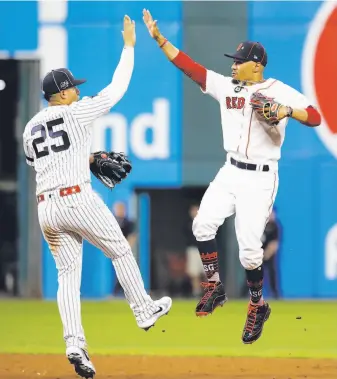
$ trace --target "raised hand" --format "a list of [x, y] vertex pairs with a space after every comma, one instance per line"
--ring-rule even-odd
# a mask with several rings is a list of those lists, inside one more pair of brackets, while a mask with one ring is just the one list
[[127, 15], [124, 16], [124, 21], [123, 23], [124, 25], [122, 33], [124, 41], [125, 46], [131, 46], [131, 47], [135, 46], [136, 40], [135, 26], [135, 22], [133, 20], [129, 19], [131, 18]]
[[153, 18], [149, 10], [143, 9], [143, 20], [149, 32], [150, 36], [156, 40], [160, 37], [160, 33], [159, 29], [157, 25], [157, 20], [153, 20]]

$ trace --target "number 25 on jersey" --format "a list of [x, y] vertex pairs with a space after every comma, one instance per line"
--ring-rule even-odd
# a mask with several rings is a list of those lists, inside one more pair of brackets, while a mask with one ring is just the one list
[[33, 139], [32, 145], [34, 149], [36, 155], [36, 159], [49, 155], [49, 150], [48, 146], [44, 146], [40, 150], [37, 146], [45, 144], [47, 138], [55, 139], [61, 136], [62, 140], [62, 143], [57, 145], [52, 143], [49, 148], [54, 152], [59, 152], [67, 150], [70, 146], [70, 141], [67, 132], [63, 130], [54, 131], [53, 127], [64, 124], [63, 118], [59, 118], [57, 119], [46, 122], [46, 126], [41, 124], [36, 125], [32, 129], [31, 134], [33, 137], [36, 133], [41, 132], [41, 136]]

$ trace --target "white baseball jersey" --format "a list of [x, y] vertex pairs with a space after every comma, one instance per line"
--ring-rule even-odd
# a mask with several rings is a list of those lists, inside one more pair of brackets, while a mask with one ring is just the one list
[[39, 194], [45, 191], [68, 187], [90, 181], [90, 174], [89, 161], [91, 142], [92, 124], [95, 119], [106, 113], [122, 98], [128, 87], [132, 75], [134, 63], [134, 48], [124, 48], [121, 57], [110, 84], [95, 96], [91, 97], [86, 97], [69, 105], [49, 106], [38, 113], [27, 123], [23, 136], [23, 144], [27, 163], [35, 168], [37, 187], [35, 193]]
[[271, 78], [262, 83], [242, 87], [232, 83], [232, 77], [226, 77], [211, 70], [207, 70], [206, 91], [201, 91], [211, 96], [219, 102], [220, 106], [224, 145], [224, 149], [229, 153], [239, 159], [246, 161], [251, 161], [258, 164], [267, 164], [279, 161], [281, 154], [281, 149], [284, 139], [286, 126], [288, 122], [288, 118], [282, 119], [276, 127], [270, 127], [266, 122], [259, 120], [249, 104], [251, 95], [255, 92], [260, 92], [269, 97], [273, 97], [277, 101], [284, 105], [290, 106], [293, 108], [305, 108], [309, 106], [310, 102], [305, 96], [289, 86], [278, 80]]
[[[274, 99], [282, 104], [296, 108], [305, 108], [311, 105], [308, 99], [297, 91], [280, 81], [271, 78], [262, 83], [249, 86], [241, 86], [232, 82], [232, 78], [207, 70], [206, 85], [206, 90], [202, 92], [210, 95], [219, 102], [220, 107], [224, 147], [228, 154], [226, 164], [221, 168], [203, 196], [198, 214], [193, 223], [193, 231], [197, 241], [206, 241], [214, 239], [219, 226], [223, 224], [224, 220], [235, 213], [235, 227], [239, 248], [239, 256], [241, 263], [246, 270], [254, 270], [263, 263], [263, 252], [261, 239], [278, 191], [278, 161], [281, 155], [281, 149], [285, 136], [285, 130], [289, 118], [282, 119], [277, 126], [271, 127], [263, 120], [257, 117], [250, 104], [251, 95], [256, 91]], [[237, 167], [235, 161], [251, 163], [250, 170], [248, 166]], [[268, 165], [268, 170], [263, 171], [263, 165]]]

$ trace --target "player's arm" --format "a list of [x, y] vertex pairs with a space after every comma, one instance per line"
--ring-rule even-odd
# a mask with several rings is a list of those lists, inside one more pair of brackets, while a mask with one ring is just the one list
[[305, 96], [293, 88], [285, 86], [284, 96], [287, 100], [287, 106], [284, 106], [280, 109], [281, 113], [281, 117], [288, 117], [292, 118], [309, 127], [316, 127], [320, 125], [321, 121], [321, 116], [319, 112], [310, 102]]
[[160, 32], [157, 25], [157, 21], [153, 19], [151, 13], [147, 10], [143, 9], [143, 19], [146, 26], [147, 27], [151, 37], [155, 40], [168, 59], [170, 61], [186, 75], [199, 85], [204, 92], [206, 89], [206, 82], [207, 74], [208, 70], [203, 66], [191, 59], [188, 55], [181, 51], [177, 48], [164, 37]]
[[134, 67], [134, 48], [136, 40], [135, 29], [135, 23], [128, 16], [124, 16], [124, 30], [123, 32], [124, 44], [119, 63], [113, 75], [111, 83], [99, 93], [99, 95], [108, 99], [110, 109], [123, 97], [127, 90], [130, 83]]
[[310, 105], [304, 108], [293, 108], [290, 106], [282, 106], [280, 110], [280, 119], [285, 118], [283, 117], [288, 117], [292, 118], [309, 127], [316, 127], [320, 125], [321, 121], [321, 116], [318, 110], [312, 106]]
[[127, 91], [132, 76], [134, 65], [134, 47], [136, 39], [135, 32], [135, 23], [128, 16], [124, 16], [124, 29], [123, 31], [124, 45], [118, 65], [115, 70], [110, 84], [102, 90], [95, 96], [87, 97], [71, 105], [73, 114], [74, 114], [81, 124], [90, 124], [95, 119], [110, 111], [111, 108], [118, 103]]
[[317, 109], [316, 110], [313, 106], [309, 106], [305, 108], [295, 108], [293, 109], [291, 117], [296, 120], [307, 126], [312, 127], [316, 127], [320, 125], [321, 121], [321, 116]]

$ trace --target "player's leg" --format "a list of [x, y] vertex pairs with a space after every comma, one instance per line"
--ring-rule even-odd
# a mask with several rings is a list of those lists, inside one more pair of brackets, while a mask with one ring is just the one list
[[224, 288], [219, 276], [218, 253], [217, 245], [215, 239], [218, 229], [223, 223], [225, 219], [233, 214], [235, 210], [235, 199], [233, 194], [235, 177], [233, 177], [233, 168], [229, 165], [225, 165], [218, 173], [214, 180], [210, 184], [202, 199], [198, 213], [193, 222], [193, 233], [196, 238], [200, 256], [209, 283], [204, 283], [205, 293], [196, 308], [196, 316], [205, 316], [212, 313], [217, 306], [222, 306], [227, 299]]
[[251, 297], [248, 309], [247, 319], [242, 338], [244, 343], [251, 343], [257, 340], [261, 335], [264, 323], [268, 319], [270, 312], [270, 307], [263, 299], [262, 289], [263, 287], [263, 252], [261, 239], [277, 193], [278, 183], [278, 177], [277, 173], [248, 172], [243, 172], [243, 185], [237, 189], [236, 214], [235, 225], [239, 247], [241, 264], [245, 269], [248, 287]]
[[76, 373], [87, 378], [92, 377], [95, 373], [95, 369], [88, 356], [86, 349], [86, 341], [81, 320], [81, 313], [80, 292], [82, 265], [82, 237], [74, 232], [69, 232], [62, 230], [60, 226], [58, 209], [53, 202], [39, 204], [39, 218], [40, 224], [44, 237], [48, 244], [55, 261], [58, 273], [58, 281], [57, 302], [63, 326], [63, 334], [67, 349], [66, 354], [70, 362], [74, 365]]
[[74, 212], [75, 217], [72, 222], [78, 232], [85, 239], [103, 251], [106, 256], [111, 259], [116, 272], [117, 278], [123, 289], [127, 300], [136, 318], [138, 326], [146, 330], [153, 326], [156, 320], [169, 312], [172, 304], [171, 299], [167, 297], [154, 301], [146, 292], [139, 268], [132, 252], [129, 244], [123, 234], [115, 218], [99, 196], [93, 193], [85, 193], [86, 198], [85, 206], [78, 206]]

